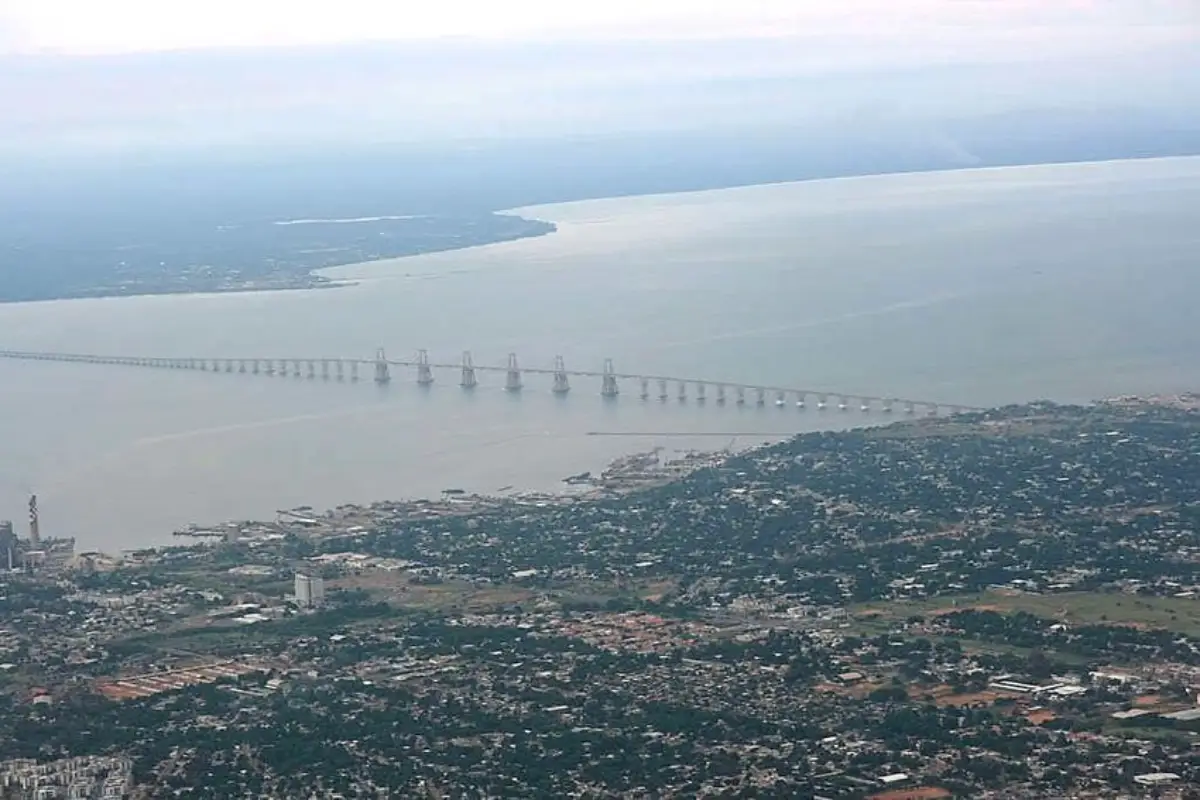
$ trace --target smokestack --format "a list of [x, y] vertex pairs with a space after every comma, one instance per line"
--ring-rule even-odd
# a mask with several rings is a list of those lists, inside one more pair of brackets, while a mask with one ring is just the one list
[[30, 541], [32, 549], [36, 550], [40, 548], [40, 536], [38, 515], [37, 500], [36, 495], [31, 495], [29, 503]]

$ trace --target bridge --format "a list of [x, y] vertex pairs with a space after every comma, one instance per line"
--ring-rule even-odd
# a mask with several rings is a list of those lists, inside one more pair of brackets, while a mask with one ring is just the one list
[[452, 372], [463, 391], [475, 390], [484, 375], [497, 375], [505, 392], [524, 391], [526, 375], [546, 378], [551, 392], [564, 396], [572, 390], [572, 381], [589, 380], [597, 382], [601, 397], [616, 399], [621, 393], [621, 383], [637, 386], [637, 396], [643, 401], [708, 403], [765, 406], [770, 402], [779, 407], [851, 410], [933, 416], [983, 410], [972, 406], [948, 404], [934, 400], [841, 393], [835, 391], [776, 386], [663, 375], [617, 372], [612, 359], [606, 359], [600, 371], [567, 369], [563, 358], [557, 355], [552, 367], [523, 367], [513, 353], [503, 365], [476, 364], [468, 350], [457, 363], [433, 361], [426, 350], [418, 350], [414, 360], [390, 360], [382, 347], [372, 359], [346, 358], [156, 357], [0, 350], [1, 359], [78, 363], [314, 380], [356, 382], [365, 377], [382, 386], [392, 382], [395, 370], [408, 370], [418, 386], [433, 386], [437, 373]]

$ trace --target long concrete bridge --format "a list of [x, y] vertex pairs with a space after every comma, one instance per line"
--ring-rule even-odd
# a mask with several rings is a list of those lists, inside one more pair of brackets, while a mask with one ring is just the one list
[[438, 373], [452, 372], [462, 390], [473, 390], [479, 385], [481, 375], [498, 375], [506, 392], [519, 392], [525, 389], [525, 375], [544, 376], [554, 394], [565, 395], [571, 391], [573, 381], [583, 379], [595, 381], [601, 396], [614, 399], [621, 394], [621, 384], [636, 386], [639, 399], [684, 402], [766, 406], [847, 410], [936, 416], [943, 413], [954, 414], [981, 409], [934, 400], [841, 393], [834, 391], [733, 382], [674, 376], [618, 372], [611, 359], [606, 359], [600, 371], [568, 369], [561, 355], [555, 358], [553, 367], [521, 367], [516, 354], [510, 354], [505, 365], [476, 365], [470, 352], [464, 352], [460, 362], [436, 362], [422, 349], [413, 360], [390, 360], [382, 347], [372, 359], [346, 358], [156, 357], [0, 350], [0, 358], [164, 369], [330, 381], [357, 382], [366, 377], [380, 385], [390, 384], [397, 369], [409, 371], [418, 386], [432, 386]]

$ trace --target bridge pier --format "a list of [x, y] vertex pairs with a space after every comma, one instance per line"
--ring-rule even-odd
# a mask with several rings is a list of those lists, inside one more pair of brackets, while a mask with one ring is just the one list
[[939, 415], [940, 411], [938, 404], [929, 404], [927, 408], [927, 415], [931, 417], [935, 417]]
[[914, 402], [909, 401], [905, 403], [905, 413], [909, 415], [914, 415], [916, 410]]
[[390, 383], [391, 378], [389, 366], [384, 349], [382, 347], [377, 350], [374, 367], [375, 371], [374, 379], [376, 384], [383, 385]]
[[508, 363], [506, 373], [505, 390], [509, 392], [517, 392], [521, 390], [523, 385], [517, 358], [516, 353], [510, 353], [508, 357]]
[[359, 362], [356, 360], [350, 362], [350, 378], [351, 382], [359, 382]]
[[860, 410], [864, 413], [869, 413], [871, 410], [871, 403], [870, 399], [866, 398], [862, 398], [861, 402], [861, 406]]
[[785, 407], [786, 403], [786, 393], [782, 391], [778, 391], [776, 395], [776, 399], [775, 403], [777, 407], [781, 408]]
[[426, 350], [418, 350], [416, 353], [416, 385], [421, 386], [433, 386], [433, 369], [430, 365], [430, 351]]
[[302, 362], [298, 359], [293, 361], [293, 377], [300, 378], [302, 374]]
[[313, 360], [308, 360], [306, 364], [306, 377], [308, 380], [312, 380], [316, 378], [315, 363]]
[[807, 407], [806, 403], [807, 397], [804, 392], [798, 392], [797, 395], [796, 406], [798, 410], [805, 410]]
[[570, 388], [569, 377], [567, 373], [564, 358], [560, 355], [555, 357], [552, 392], [557, 395], [564, 395], [570, 392]]
[[765, 390], [761, 388], [755, 388], [756, 398], [756, 405], [760, 407], [765, 406], [766, 401], [765, 396]]
[[328, 381], [330, 378], [330, 361], [327, 359], [323, 359], [321, 362], [321, 376], [323, 380]]
[[616, 398], [619, 394], [619, 388], [615, 373], [615, 368], [612, 359], [605, 359], [602, 379], [601, 396], [609, 399]]
[[645, 378], [640, 378], [640, 399], [644, 401], [648, 400], [649, 396], [649, 381]]
[[477, 386], [477, 379], [472, 357], [470, 351], [464, 351], [462, 358], [462, 373], [460, 382], [460, 386], [464, 389], [471, 390]]
[[688, 398], [687, 391], [687, 383], [684, 381], [678, 381], [678, 401], [681, 403], [686, 403]]
[[842, 397], [839, 399], [839, 403], [838, 407], [840, 411], [844, 411], [848, 410], [848, 400], [846, 397]]
[[736, 401], [737, 405], [742, 406], [746, 405], [745, 387], [739, 385], [736, 389]]
[[706, 395], [706, 384], [702, 382], [696, 382], [696, 398], [698, 403], [702, 404], [706, 403], [707, 398]]
[[717, 396], [716, 401], [718, 405], [724, 406], [727, 402], [726, 391], [726, 386], [720, 383], [717, 387]]
[[882, 409], [885, 414], [889, 414], [893, 412], [893, 405], [895, 401], [889, 398], [884, 400]]

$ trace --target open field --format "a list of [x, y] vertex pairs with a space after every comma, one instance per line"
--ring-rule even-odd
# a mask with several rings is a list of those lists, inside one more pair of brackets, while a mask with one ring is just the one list
[[1090, 624], [1126, 625], [1148, 628], [1160, 628], [1200, 637], [1200, 598], [1180, 598], [1144, 597], [1119, 593], [1071, 592], [1048, 594], [1014, 593], [990, 591], [976, 594], [917, 601], [901, 601], [865, 604], [850, 609], [854, 616], [865, 621], [887, 622], [916, 615], [925, 617], [965, 609], [991, 610], [1003, 613], [1022, 611], [1043, 617], [1078, 625]]

